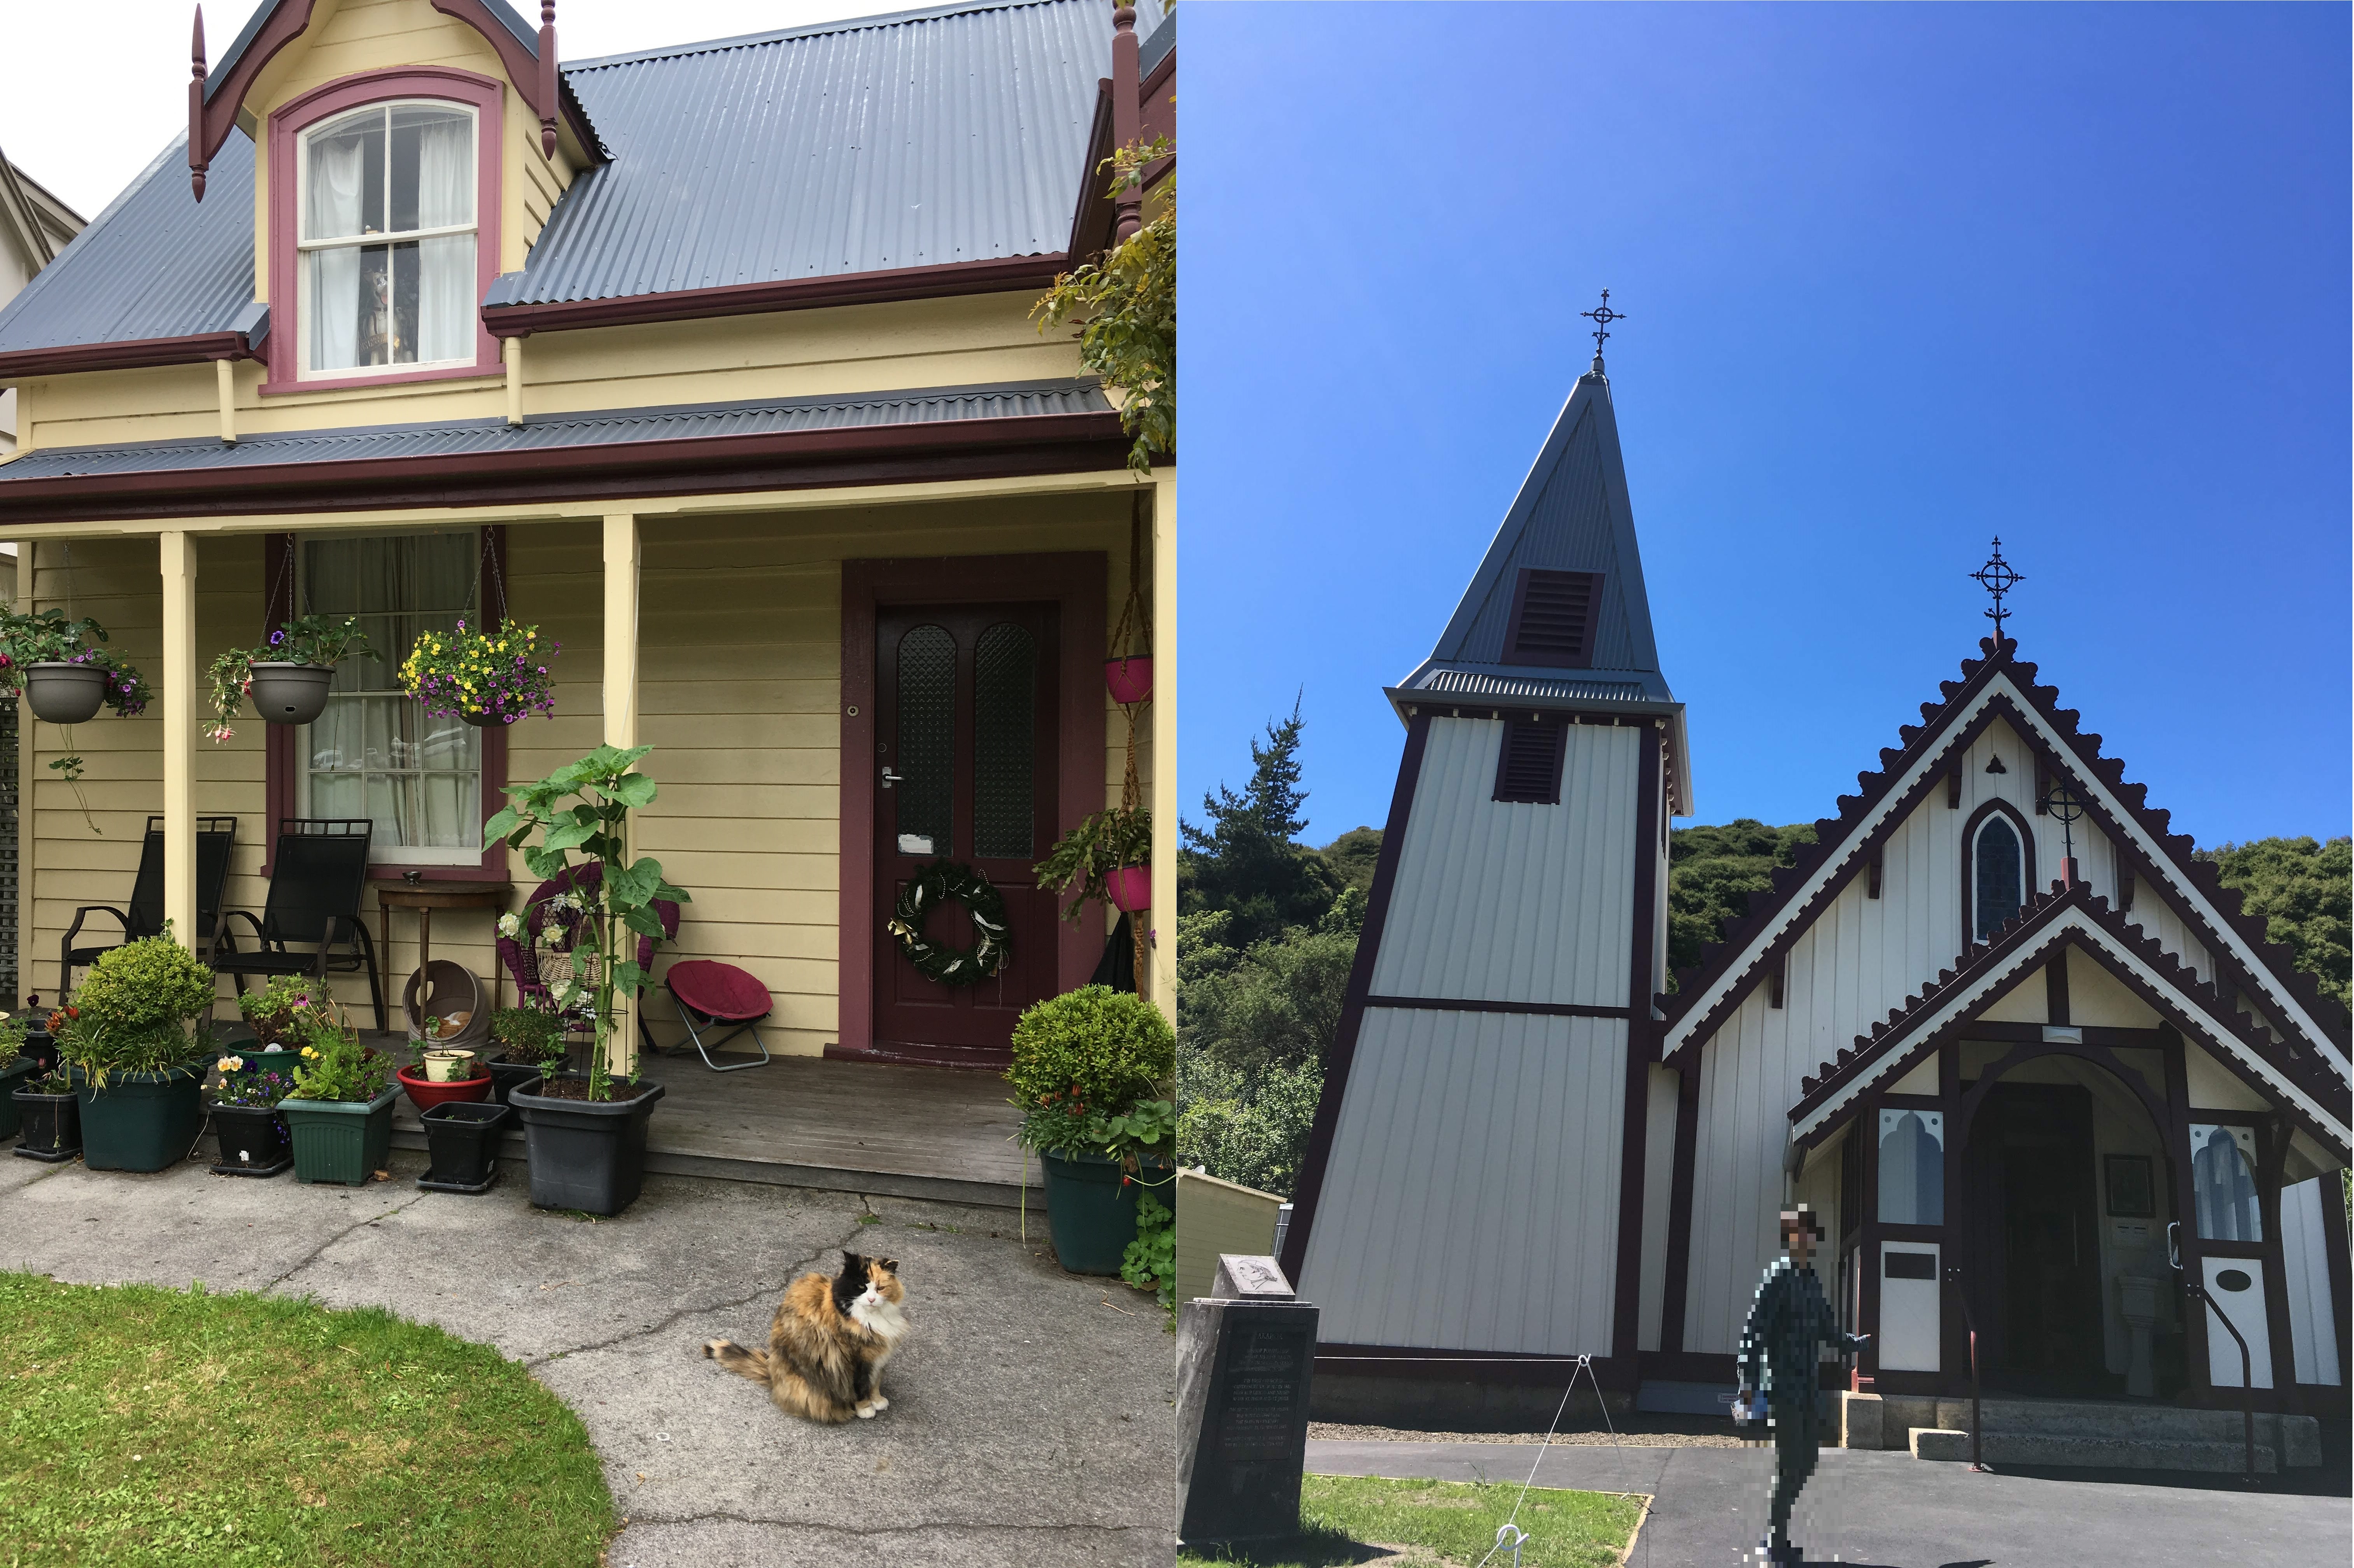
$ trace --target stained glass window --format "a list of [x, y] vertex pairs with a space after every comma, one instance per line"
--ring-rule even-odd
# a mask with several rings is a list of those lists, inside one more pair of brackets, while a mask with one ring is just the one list
[[952, 852], [952, 775], [955, 739], [956, 648], [951, 633], [936, 624], [912, 628], [900, 640], [897, 662], [897, 736], [894, 770], [899, 777], [893, 789], [899, 852], [907, 855], [947, 855]]
[[2017, 914], [2023, 902], [2023, 850], [2015, 830], [2003, 816], [1990, 816], [1978, 832], [1975, 850], [1975, 936], [1981, 941]]
[[1035, 651], [1031, 634], [1019, 625], [999, 624], [985, 629], [978, 641], [975, 662], [974, 855], [978, 858], [1033, 859], [1035, 852], [1034, 807]]

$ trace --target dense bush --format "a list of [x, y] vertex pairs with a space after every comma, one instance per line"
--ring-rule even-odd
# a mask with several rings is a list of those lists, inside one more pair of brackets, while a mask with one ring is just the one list
[[2341, 1003], [2348, 1003], [2349, 963], [2353, 963], [2354, 910], [2349, 910], [2349, 894], [2354, 888], [2354, 840], [2275, 837], [2198, 852], [2200, 858], [2214, 862], [2224, 885], [2242, 891], [2243, 913], [2265, 919], [2269, 938], [2290, 948], [2296, 967], [2312, 975], [2320, 990]]
[[133, 942], [102, 955], [72, 1001], [82, 1019], [133, 1026], [183, 1022], [203, 1012], [215, 1000], [215, 973], [170, 938], [161, 936]]
[[552, 1013], [534, 1008], [508, 1007], [494, 1011], [488, 1029], [493, 1041], [504, 1049], [510, 1060], [520, 1063], [550, 1061], [567, 1054], [563, 1022]]
[[1012, 1038], [1013, 1063], [1006, 1075], [1024, 1109], [1075, 1090], [1088, 1108], [1116, 1115], [1147, 1097], [1174, 1073], [1175, 1036], [1158, 1010], [1137, 996], [1099, 986], [1089, 986], [1034, 1004], [1017, 1022]]
[[1180, 1096], [1184, 1107], [1179, 1120], [1177, 1146], [1181, 1163], [1201, 1167], [1218, 1178], [1286, 1197], [1293, 1194], [1323, 1085], [1324, 1072], [1320, 1058], [1246, 1075], [1189, 1051], [1180, 1061]]

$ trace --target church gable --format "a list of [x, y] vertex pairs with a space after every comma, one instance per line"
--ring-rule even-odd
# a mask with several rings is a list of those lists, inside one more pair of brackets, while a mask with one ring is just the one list
[[1826, 1043], [1846, 1038], [1980, 937], [1970, 926], [1965, 842], [1998, 812], [2020, 843], [2020, 895], [2058, 881], [2062, 842], [2057, 820], [2034, 809], [2053, 780], [2066, 785], [2086, 809], [2073, 827], [2078, 879], [2092, 882], [2199, 978], [2224, 980], [2238, 1006], [2287, 1037], [2308, 1041], [2342, 1078], [2345, 1069], [2346, 1015], [2290, 964], [2205, 863], [2191, 859], [2190, 840], [2167, 831], [2167, 812], [2147, 809], [2142, 786], [2124, 783], [2122, 761], [2099, 756], [2099, 737], [2079, 733], [2074, 714], [2058, 709], [2056, 691], [2033, 685], [2034, 666], [2013, 663], [2009, 641], [1963, 666], [1964, 681], [1946, 683], [1944, 704], [1924, 705], [1925, 725], [1903, 730], [1903, 748], [1882, 751], [1881, 771], [1858, 776], [1864, 793], [1840, 799], [1840, 816], [1818, 822], [1819, 842], [1776, 876], [1774, 893], [1745, 918], [1727, 923], [1725, 944], [1708, 951], [1665, 1004], [1662, 1056], [1695, 1051], [1739, 1014], [1758, 990], [1803, 983], [1803, 971], [1829, 962], [1853, 1002], [1820, 1021]]

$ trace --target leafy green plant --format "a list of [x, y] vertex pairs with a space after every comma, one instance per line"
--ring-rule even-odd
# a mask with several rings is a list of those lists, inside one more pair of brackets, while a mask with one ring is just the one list
[[1153, 1290], [1161, 1308], [1174, 1309], [1175, 1228], [1173, 1212], [1148, 1192], [1139, 1193], [1136, 1211], [1137, 1234], [1124, 1251], [1120, 1274], [1123, 1280], [1136, 1288]]
[[20, 1054], [32, 1021], [31, 1015], [22, 1013], [12, 1015], [0, 1013], [0, 1064], [5, 1064]]
[[595, 1045], [590, 1058], [588, 1097], [592, 1101], [612, 1098], [608, 1054], [620, 1042], [616, 998], [639, 996], [652, 978], [637, 961], [637, 939], [665, 940], [657, 902], [687, 903], [692, 895], [665, 881], [661, 864], [652, 857], [627, 857], [628, 813], [652, 804], [659, 792], [653, 779], [634, 769], [652, 747], [620, 748], [605, 746], [540, 780], [507, 792], [514, 803], [493, 816], [483, 831], [522, 851], [527, 868], [544, 879], [554, 879], [572, 865], [574, 853], [602, 868], [593, 886], [573, 888], [582, 906], [573, 952], [576, 974], [593, 964], [595, 981], [588, 1013]]
[[567, 1054], [562, 1022], [551, 1013], [533, 1008], [509, 1007], [494, 1011], [489, 1027], [492, 1040], [503, 1048], [509, 1061], [523, 1063], [546, 1063], [562, 1058]]
[[236, 1054], [221, 1056], [217, 1064], [223, 1079], [211, 1097], [214, 1104], [228, 1107], [255, 1108], [271, 1107], [296, 1093], [297, 1082], [292, 1064], [297, 1060], [292, 1053], [281, 1053], [270, 1058], [270, 1065], [246, 1071], [249, 1058]]
[[214, 973], [172, 938], [167, 928], [164, 934], [127, 944], [101, 957], [71, 1004], [50, 1013], [49, 1022], [63, 1061], [101, 1089], [114, 1074], [162, 1072], [196, 1059], [205, 1048], [186, 1025], [213, 1004]]
[[1011, 1041], [1013, 1062], [1005, 1075], [1016, 1092], [1011, 1103], [1024, 1114], [1019, 1139], [1024, 1147], [1066, 1153], [1082, 1149], [1118, 1150], [1130, 1158], [1148, 1132], [1167, 1141], [1154, 1113], [1143, 1106], [1175, 1071], [1175, 1040], [1167, 1022], [1153, 1006], [1136, 996], [1101, 986], [1090, 986], [1034, 1004], [1017, 1022]]
[[309, 1043], [302, 1046], [294, 1071], [294, 1089], [289, 1097], [318, 1101], [371, 1101], [383, 1092], [391, 1081], [393, 1064], [388, 1055], [361, 1043], [356, 1031], [338, 1010], [320, 1009], [308, 1024]]
[[1111, 903], [1107, 878], [1114, 870], [1150, 864], [1151, 817], [1148, 808], [1113, 808], [1089, 816], [1060, 838], [1033, 869], [1039, 888], [1058, 896], [1076, 887], [1076, 895], [1063, 917], [1076, 922], [1087, 902]]
[[216, 721], [206, 727], [206, 734], [217, 743], [228, 740], [234, 733], [229, 721], [236, 716], [252, 681], [251, 664], [258, 662], [334, 667], [346, 658], [378, 656], [360, 628], [356, 617], [332, 617], [311, 613], [283, 623], [264, 645], [249, 649], [230, 649], [217, 656], [209, 669], [209, 703]]
[[309, 1010], [326, 1000], [313, 996], [311, 980], [293, 976], [272, 977], [261, 989], [239, 994], [237, 1005], [243, 1019], [254, 1033], [257, 1046], [265, 1048], [273, 1044], [291, 1050], [307, 1040], [305, 1022]]
[[[1096, 260], [1059, 276], [1031, 313], [1040, 331], [1078, 322], [1081, 364], [1122, 394], [1120, 420], [1133, 440], [1128, 466], [1138, 472], [1149, 472], [1152, 457], [1174, 450], [1177, 334], [1175, 180], [1172, 174], [1161, 186], [1161, 208], [1150, 223]], [[1113, 177], [1108, 195], [1140, 186], [1147, 170], [1174, 154], [1171, 139], [1161, 137], [1120, 147], [1108, 159]]]
[[[36, 663], [69, 663], [99, 669], [105, 676], [103, 704], [122, 717], [138, 716], [154, 694], [139, 672], [104, 646], [110, 636], [101, 623], [89, 617], [69, 620], [63, 610], [54, 608], [26, 613], [0, 611], [0, 680], [10, 691], [23, 691], [26, 666]], [[84, 771], [84, 759], [73, 749], [70, 726], [61, 726], [67, 736], [68, 752], [47, 766], [78, 789]], [[86, 801], [82, 807], [86, 821], [90, 819]]]

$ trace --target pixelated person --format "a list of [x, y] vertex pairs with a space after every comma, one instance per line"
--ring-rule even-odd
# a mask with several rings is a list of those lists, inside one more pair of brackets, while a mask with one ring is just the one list
[[1817, 1467], [1821, 1435], [1819, 1385], [1821, 1346], [1829, 1345], [1847, 1354], [1859, 1351], [1870, 1337], [1842, 1332], [1810, 1264], [1814, 1244], [1823, 1233], [1808, 1205], [1779, 1213], [1783, 1255], [1769, 1265], [1758, 1287], [1744, 1329], [1738, 1361], [1741, 1384], [1734, 1409], [1736, 1422], [1766, 1421], [1771, 1429], [1776, 1461], [1767, 1539], [1760, 1543], [1760, 1558], [1776, 1564], [1803, 1564], [1803, 1552], [1788, 1542], [1788, 1524], [1797, 1497]]

